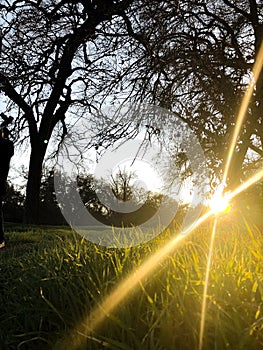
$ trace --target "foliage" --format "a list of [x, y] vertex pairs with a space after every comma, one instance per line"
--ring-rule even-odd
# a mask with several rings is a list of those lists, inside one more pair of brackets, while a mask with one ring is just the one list
[[6, 194], [3, 199], [3, 210], [5, 221], [14, 222], [20, 222], [20, 224], [23, 220], [23, 212], [24, 196], [19, 189], [15, 189], [13, 185], [7, 184], [7, 189]]
[[[155, 214], [159, 207], [163, 199], [163, 195], [157, 193], [147, 192], [135, 187], [131, 182], [131, 176], [124, 172], [119, 171], [116, 176], [112, 176], [109, 182], [96, 179], [93, 175], [79, 175], [77, 179], [77, 192], [74, 186], [66, 190], [66, 186], [63, 182], [58, 191], [61, 190], [60, 203], [63, 207], [63, 195], [67, 197], [64, 202], [70, 200], [70, 206], [72, 211], [76, 212], [76, 217], [78, 214], [78, 208], [76, 208], [76, 196], [79, 195], [84, 205], [87, 209], [98, 221], [110, 226], [114, 225], [118, 227], [127, 226], [135, 226], [145, 222]], [[41, 200], [39, 220], [41, 224], [65, 225], [66, 221], [62, 216], [60, 209], [57, 202], [54, 186], [54, 171], [49, 171], [43, 177], [40, 194]], [[111, 202], [115, 197], [124, 201], [130, 201], [131, 205], [135, 206], [136, 210], [131, 212], [125, 213], [111, 208]], [[171, 206], [175, 204], [171, 199]]]
[[[176, 120], [172, 118], [150, 120], [146, 125], [141, 118], [111, 118], [97, 110], [106, 103], [151, 102], [171, 110], [182, 120], [193, 129], [204, 149], [211, 175], [218, 179], [222, 174], [230, 138], [247, 84], [252, 75], [252, 68], [263, 40], [262, 3], [255, 0], [237, 1], [220, 0], [144, 1], [140, 0], [100, 1], [33, 0], [29, 2], [21, 1], [1, 1], [0, 14], [2, 31], [0, 44], [0, 90], [4, 94], [3, 107], [7, 113], [12, 112], [15, 117], [15, 128], [22, 140], [30, 139], [31, 153], [26, 198], [26, 215], [29, 221], [38, 219], [38, 206], [42, 164], [47, 154], [47, 147], [53, 142], [53, 149], [59, 145], [76, 119], [89, 116], [93, 137], [89, 147], [97, 151], [112, 144], [117, 140], [136, 136], [143, 130], [148, 138], [155, 137], [170, 148], [177, 126]], [[244, 177], [244, 161], [253, 165], [262, 157], [262, 115], [263, 81], [261, 72], [252, 97], [235, 151], [228, 181], [233, 186]], [[182, 165], [184, 153], [171, 149], [175, 165]]]
[[[8, 2], [3, 0], [0, 5], [1, 34], [0, 47], [0, 90], [5, 96], [3, 107], [8, 112], [12, 112], [15, 117], [15, 129], [22, 140], [29, 139], [31, 151], [26, 197], [26, 216], [28, 221], [37, 221], [39, 212], [38, 207], [42, 165], [52, 134], [56, 147], [66, 134], [68, 124], [65, 119], [67, 115], [78, 117], [97, 107], [102, 95], [107, 96], [110, 90], [118, 84], [118, 72], [112, 70], [112, 65], [109, 59], [119, 48], [119, 37], [127, 37], [127, 31], [121, 17], [133, 1], [129, 0], [117, 1], [57, 1], [33, 1], [29, 2], [21, 1]], [[111, 84], [106, 84], [103, 77], [112, 75]], [[115, 38], [113, 42], [108, 48], [107, 43]]]
[[52, 171], [45, 170], [42, 178], [40, 192], [40, 204], [39, 219], [39, 223], [44, 224], [61, 225], [65, 225], [67, 224], [65, 220], [57, 203], [56, 196], [54, 188], [54, 176]]
[[[133, 78], [141, 92], [136, 98], [145, 101], [152, 101], [153, 103], [172, 110], [177, 118], [182, 119], [194, 130], [206, 154], [208, 166], [214, 176], [221, 178], [230, 140], [243, 97], [252, 74], [252, 69], [259, 51], [260, 46], [263, 41], [263, 4], [255, 0], [235, 1], [220, 0], [192, 1], [184, 0], [176, 3], [168, 1], [154, 1], [145, 3], [145, 7], [138, 15], [139, 20], [129, 19], [131, 35], [139, 41], [144, 51], [134, 49], [134, 55], [137, 59], [138, 67], [137, 74], [133, 72]], [[244, 171], [249, 163], [252, 167], [263, 154], [262, 124], [263, 72], [261, 72], [245, 116], [245, 121], [238, 139], [228, 179], [232, 186], [239, 182], [244, 176]], [[153, 120], [151, 126], [158, 129], [163, 143], [174, 138], [176, 131], [176, 120], [170, 117], [165, 119]], [[175, 160], [180, 164], [180, 153], [175, 153]]]

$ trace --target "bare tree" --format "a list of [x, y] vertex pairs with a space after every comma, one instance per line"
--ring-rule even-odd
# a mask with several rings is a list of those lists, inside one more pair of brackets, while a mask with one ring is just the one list
[[[263, 41], [263, 4], [255, 0], [240, 0], [236, 1], [220, 0], [216, 1], [208, 0], [184, 0], [179, 2], [174, 1], [158, 2], [154, 1], [145, 3], [144, 9], [138, 14], [137, 21], [130, 18], [124, 17], [130, 35], [140, 43], [140, 47], [144, 47], [145, 51], [134, 50], [134, 56], [142, 58], [137, 69], [138, 74], [132, 75], [138, 90], [137, 99], [150, 101], [173, 111], [175, 115], [183, 120], [196, 132], [206, 154], [208, 166], [216, 177], [222, 176], [230, 140], [242, 100], [252, 75], [252, 70], [261, 45]], [[245, 119], [235, 150], [229, 173], [228, 182], [230, 186], [235, 186], [245, 175], [248, 169], [262, 165], [263, 149], [263, 123], [262, 119], [263, 111], [263, 72], [261, 71], [248, 108]], [[173, 120], [160, 120], [158, 127], [161, 136], [164, 132], [163, 139], [167, 138], [166, 123], [171, 124], [171, 134], [176, 131], [172, 126]], [[178, 153], [178, 161], [181, 162], [180, 153]]]
[[[22, 138], [28, 135], [31, 149], [26, 198], [26, 217], [28, 222], [36, 222], [38, 215], [39, 192], [42, 166], [52, 136], [58, 145], [66, 134], [72, 117], [80, 117], [98, 108], [109, 100], [114, 103], [116, 96], [126, 101], [151, 102], [171, 110], [195, 131], [206, 153], [209, 166], [218, 177], [222, 174], [223, 164], [236, 118], [263, 36], [263, 4], [255, 0], [239, 0], [234, 2], [226, 0], [194, 0], [144, 1], [140, 0], [92, 1], [33, 0], [27, 1], [3, 1], [0, 6], [1, 35], [0, 42], [0, 91], [6, 96], [3, 100], [5, 111], [15, 115], [15, 127]], [[248, 109], [246, 119], [239, 138], [228, 180], [233, 185], [244, 176], [246, 161], [251, 166], [249, 152], [253, 152], [257, 163], [263, 157], [263, 124], [262, 119], [263, 73], [261, 73]], [[151, 120], [146, 124], [141, 120], [114, 120], [103, 118], [99, 114], [90, 121], [95, 134], [94, 149], [121, 138], [134, 137], [140, 128], [146, 128], [147, 136], [167, 140], [173, 135], [177, 124], [171, 119]], [[167, 124], [171, 134], [167, 136]], [[180, 160], [182, 153], [178, 152]]]
[[[112, 57], [119, 48], [120, 44], [118, 39], [124, 37], [123, 44], [127, 41], [128, 34], [123, 18], [133, 2], [132, 0], [112, 1], [78, 1], [40, 0], [22, 1], [1, 1], [0, 10], [0, 19], [2, 28], [1, 39], [0, 76], [0, 91], [6, 96], [3, 100], [5, 111], [13, 114], [16, 118], [15, 129], [21, 135], [28, 135], [31, 149], [26, 196], [25, 213], [27, 222], [37, 222], [40, 184], [43, 161], [52, 135], [57, 137], [58, 144], [67, 133], [67, 115], [76, 113], [80, 116], [89, 111], [92, 107], [96, 108], [112, 89], [118, 88], [120, 79], [118, 71], [112, 69]], [[106, 75], [108, 80], [102, 80]]]

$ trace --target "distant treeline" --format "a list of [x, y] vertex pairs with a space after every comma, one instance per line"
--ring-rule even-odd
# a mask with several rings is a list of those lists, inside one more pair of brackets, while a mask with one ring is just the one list
[[[91, 175], [83, 176], [79, 176], [77, 180], [78, 192], [86, 208], [98, 221], [107, 225], [111, 225], [119, 227], [124, 226], [136, 226], [148, 221], [157, 211], [164, 198], [162, 194], [158, 193], [153, 193], [149, 191], [146, 193], [141, 190], [136, 189], [137, 196], [133, 196], [134, 190], [127, 180], [127, 174], [122, 175], [116, 178], [113, 183], [105, 185], [110, 185], [113, 193], [117, 198], [124, 201], [128, 200], [132, 201], [136, 204], [140, 204], [138, 209], [130, 213], [119, 213], [112, 210], [107, 207], [107, 196], [103, 192], [103, 183], [98, 186], [98, 181]], [[263, 228], [263, 182], [259, 182], [232, 201], [232, 214], [229, 219], [239, 220], [247, 218], [258, 226]], [[53, 171], [47, 171], [43, 177], [41, 186], [40, 199], [40, 207], [39, 224], [64, 225], [68, 224], [62, 214], [59, 206], [57, 202], [54, 186], [54, 175]], [[6, 222], [22, 223], [24, 215], [24, 203], [25, 197], [22, 192], [9, 184], [7, 187], [7, 193], [4, 199], [4, 217]], [[171, 226], [180, 225], [187, 211], [187, 205], [181, 205], [177, 211]], [[170, 205], [176, 207], [178, 204], [175, 200], [168, 198]], [[104, 199], [102, 204], [97, 194], [99, 188], [101, 188], [100, 197]], [[73, 191], [71, 196], [73, 203], [76, 192]], [[203, 213], [208, 209], [204, 208]]]
[[[111, 225], [119, 227], [124, 226], [136, 226], [147, 221], [155, 214], [163, 200], [163, 194], [149, 192], [145, 193], [140, 189], [136, 189], [136, 196], [133, 196], [133, 190], [131, 185], [127, 181], [126, 177], [124, 186], [121, 180], [123, 177], [123, 173], [121, 178], [116, 178], [114, 182], [110, 184], [113, 193], [119, 200], [128, 201], [134, 201], [134, 204], [138, 204], [139, 209], [129, 213], [119, 213], [109, 209], [105, 203], [107, 203], [107, 197], [103, 198], [103, 185], [100, 196], [103, 200], [103, 204], [97, 196], [98, 186], [98, 181], [91, 175], [83, 176], [79, 176], [77, 180], [78, 192], [86, 208], [98, 221], [107, 225]], [[53, 170], [45, 173], [42, 180], [40, 195], [40, 207], [39, 224], [64, 225], [68, 225], [61, 212], [60, 208], [57, 202], [54, 186], [54, 175]], [[23, 223], [24, 202], [25, 197], [21, 191], [9, 184], [7, 188], [7, 193], [4, 200], [4, 216], [6, 222], [10, 222]], [[183, 215], [186, 207], [184, 204], [177, 213], [177, 222]], [[177, 206], [177, 202], [169, 198], [171, 206]], [[73, 190], [71, 196], [73, 200], [76, 195]]]

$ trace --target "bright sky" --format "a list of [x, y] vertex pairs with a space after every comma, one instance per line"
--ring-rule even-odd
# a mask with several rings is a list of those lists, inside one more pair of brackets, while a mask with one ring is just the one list
[[147, 192], [147, 190], [155, 192], [160, 192], [163, 186], [163, 182], [161, 177], [159, 173], [157, 171], [149, 162], [137, 159], [139, 160], [132, 161], [134, 160], [127, 161], [127, 160], [114, 169], [113, 174], [117, 173], [120, 168], [121, 171], [125, 171], [124, 170], [129, 173], [134, 173], [135, 177], [135, 181], [139, 181], [140, 182], [140, 186], [143, 187]]
[[[148, 191], [160, 193], [161, 192], [165, 184], [161, 174], [158, 170], [156, 166], [153, 166], [149, 161], [141, 159], [127, 159], [122, 162], [115, 165], [114, 169], [109, 169], [108, 175], [117, 173], [119, 169], [124, 170], [124, 169], [128, 172], [134, 172], [135, 176], [136, 185], [141, 187]], [[11, 161], [11, 166], [10, 168], [9, 179], [11, 183], [17, 186], [26, 185], [26, 180], [23, 175], [22, 170], [27, 170], [28, 168], [30, 153], [30, 148], [26, 148], [20, 149], [17, 145], [15, 148], [15, 153]], [[176, 194], [171, 196], [184, 203], [191, 203], [193, 198], [191, 189], [192, 185], [190, 181], [189, 181], [182, 185], [180, 192], [178, 194], [178, 189], [176, 186]], [[201, 200], [200, 196], [196, 198], [195, 204], [199, 203]], [[94, 164], [96, 167], [95, 160], [95, 154], [94, 157]], [[94, 169], [90, 172], [94, 174]]]
[[[147, 190], [155, 192], [160, 192], [163, 186], [163, 181], [160, 175], [149, 162], [141, 160], [135, 160], [134, 162], [125, 160], [127, 161], [120, 164], [113, 169], [112, 173], [115, 174], [119, 169], [123, 170], [124, 168], [128, 172], [134, 172], [136, 177], [135, 181], [139, 181], [141, 186]], [[10, 168], [9, 179], [12, 183], [19, 186], [25, 183], [25, 181], [22, 175], [22, 171], [23, 167], [28, 170], [29, 159], [30, 155], [30, 149], [19, 149], [19, 146], [15, 146], [15, 153], [11, 160]]]

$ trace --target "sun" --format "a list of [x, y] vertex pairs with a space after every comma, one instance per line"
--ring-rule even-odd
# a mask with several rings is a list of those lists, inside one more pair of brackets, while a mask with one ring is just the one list
[[214, 214], [225, 213], [229, 211], [230, 209], [230, 199], [228, 194], [227, 194], [217, 193], [219, 194], [215, 194], [209, 201], [209, 205], [210, 209]]
[[136, 182], [135, 183], [143, 188], [147, 191], [157, 192], [161, 192], [163, 187], [163, 181], [156, 169], [153, 165], [146, 160], [142, 159], [126, 159], [125, 161], [119, 164], [115, 167], [115, 171], [120, 170], [124, 171], [128, 171], [128, 173], [134, 173]]

